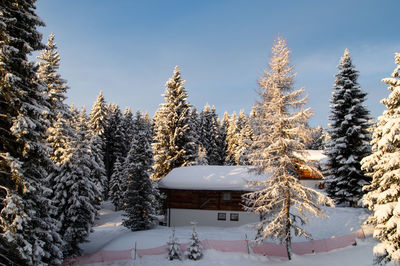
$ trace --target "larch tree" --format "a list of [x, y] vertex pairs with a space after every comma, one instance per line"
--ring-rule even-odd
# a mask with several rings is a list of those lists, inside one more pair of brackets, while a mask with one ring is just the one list
[[260, 214], [261, 221], [256, 227], [257, 232], [256, 240], [261, 241], [267, 238], [279, 239], [286, 247], [288, 258], [291, 259], [291, 243], [293, 234], [310, 238], [312, 236], [301, 227], [307, 223], [307, 213], [316, 216], [326, 217], [319, 204], [333, 205], [333, 201], [321, 193], [301, 184], [297, 170], [298, 164], [318, 172], [311, 164], [303, 159], [299, 159], [296, 153], [302, 154], [308, 137], [304, 122], [312, 115], [309, 108], [303, 109], [307, 99], [301, 97], [304, 89], [293, 90], [293, 79], [295, 75], [289, 61], [290, 52], [284, 39], [278, 37], [272, 48], [272, 56], [269, 63], [270, 71], [264, 71], [265, 75], [259, 82], [260, 86], [259, 94], [261, 99], [256, 103], [257, 115], [254, 124], [257, 128], [252, 147], [252, 152], [249, 157], [252, 166], [251, 170], [258, 174], [268, 175], [269, 177], [263, 181], [251, 181], [249, 185], [254, 186], [255, 191], [243, 195], [246, 210]]
[[147, 137], [144, 121], [139, 111], [135, 119], [135, 127], [139, 129], [137, 134], [135, 134], [132, 140], [130, 150], [124, 164], [125, 170], [125, 179], [127, 183], [127, 187], [124, 204], [125, 210], [123, 225], [133, 231], [144, 230], [152, 228], [156, 219], [156, 198], [153, 190], [154, 187], [150, 178], [153, 162], [153, 154], [152, 149]]
[[166, 102], [158, 109], [154, 118], [155, 132], [154, 141], [152, 145], [154, 153], [154, 173], [152, 176], [153, 180], [162, 178], [169, 173], [172, 169], [193, 164], [197, 155], [197, 149], [193, 133], [189, 123], [190, 115], [190, 105], [187, 100], [188, 96], [178, 67], [175, 67], [173, 75], [166, 84], [166, 91], [164, 95]]
[[354, 66], [350, 57], [348, 50], [346, 49], [338, 67], [339, 71], [333, 86], [334, 91], [331, 100], [331, 114], [329, 118], [332, 122], [329, 126], [330, 141], [326, 144], [326, 154], [328, 157], [325, 170], [327, 190], [329, 196], [334, 199], [337, 204], [348, 204], [351, 206], [361, 199], [363, 194], [362, 187], [369, 183], [369, 178], [362, 173], [360, 163], [363, 158], [370, 154], [370, 134], [368, 130], [369, 124], [369, 112], [364, 105], [366, 93], [362, 91], [357, 81], [359, 75]]
[[385, 78], [382, 81], [390, 86], [388, 88], [391, 92], [388, 97], [381, 101], [387, 108], [378, 119], [377, 127], [375, 128], [371, 142], [372, 146], [372, 154], [364, 158], [361, 162], [362, 168], [366, 173], [372, 179], [371, 183], [363, 188], [367, 192], [363, 197], [363, 202], [374, 213], [368, 218], [367, 223], [374, 225], [374, 231], [373, 236], [382, 242], [374, 247], [373, 251], [376, 257], [376, 262], [380, 263], [392, 261], [396, 263], [400, 263], [400, 235], [399, 231], [400, 225], [400, 53], [395, 53], [395, 62], [397, 66], [392, 75], [392, 78]]
[[0, 138], [0, 264], [9, 265], [15, 265], [58, 264], [62, 262], [61, 242], [56, 221], [49, 215], [55, 210], [49, 197], [50, 191], [45, 181], [53, 166], [47, 155], [47, 147], [43, 144], [45, 140], [45, 131], [49, 124], [48, 119], [50, 104], [45, 94], [45, 85], [36, 78], [36, 66], [28, 60], [28, 55], [43, 48], [41, 41], [41, 34], [37, 31], [37, 26], [44, 26], [44, 22], [35, 14], [35, 0], [29, 0], [23, 1], [12, 0], [0, 2]]

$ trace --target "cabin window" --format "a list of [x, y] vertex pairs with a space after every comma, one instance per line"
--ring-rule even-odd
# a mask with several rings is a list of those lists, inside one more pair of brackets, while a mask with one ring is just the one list
[[233, 221], [239, 221], [239, 214], [237, 213], [231, 213], [230, 216], [230, 220]]
[[218, 213], [218, 220], [226, 220], [226, 213]]
[[223, 199], [224, 201], [228, 201], [231, 200], [231, 194], [232, 193], [227, 192], [223, 193]]

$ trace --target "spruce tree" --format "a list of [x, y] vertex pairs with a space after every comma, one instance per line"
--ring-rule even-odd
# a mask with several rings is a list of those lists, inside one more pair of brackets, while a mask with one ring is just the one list
[[361, 162], [362, 168], [366, 173], [372, 179], [371, 183], [363, 188], [367, 192], [363, 197], [363, 202], [374, 213], [368, 218], [367, 223], [373, 225], [374, 229], [374, 237], [382, 241], [373, 248], [377, 263], [392, 261], [396, 263], [400, 263], [400, 236], [399, 232], [400, 224], [400, 177], [399, 173], [400, 169], [400, 99], [400, 53], [395, 53], [395, 62], [397, 66], [392, 75], [392, 78], [385, 78], [382, 81], [390, 86], [388, 88], [391, 92], [388, 97], [381, 101], [387, 108], [378, 119], [378, 123], [373, 133], [372, 142], [372, 154], [364, 158]]
[[359, 200], [363, 196], [362, 187], [368, 184], [369, 180], [361, 170], [360, 161], [370, 153], [370, 135], [368, 131], [369, 123], [369, 112], [363, 104], [365, 100], [366, 94], [361, 89], [357, 82], [358, 74], [353, 64], [347, 49], [346, 49], [338, 67], [339, 70], [333, 87], [334, 91], [331, 100], [331, 114], [329, 118], [332, 122], [328, 131], [331, 138], [326, 147], [326, 154], [328, 158], [325, 171], [327, 188], [328, 195], [338, 204], [350, 203], [350, 205]]
[[63, 252], [65, 257], [76, 255], [80, 255], [81, 251], [78, 244], [84, 242], [90, 232], [97, 214], [100, 193], [92, 178], [91, 172], [94, 164], [93, 159], [90, 154], [91, 150], [90, 145], [90, 141], [86, 138], [87, 132], [86, 118], [84, 113], [82, 112], [77, 123], [77, 135], [75, 139], [69, 140], [65, 148], [65, 158], [63, 162], [60, 166], [59, 174], [54, 178], [53, 182], [55, 183], [53, 191], [53, 197], [56, 203], [57, 211], [56, 215], [61, 224], [60, 233], [64, 239]]
[[109, 182], [111, 182], [111, 177], [113, 173], [114, 168], [114, 164], [117, 159], [120, 159], [121, 162], [124, 158], [125, 147], [124, 146], [125, 134], [122, 122], [123, 122], [123, 116], [121, 111], [118, 105], [113, 104], [108, 107], [109, 111], [108, 112], [109, 114], [107, 126], [105, 130], [106, 150], [108, 155], [105, 158], [105, 165], [108, 165], [106, 172]]
[[195, 144], [198, 145], [202, 145], [201, 140], [201, 134], [200, 117], [195, 106], [192, 106], [190, 113], [190, 117], [189, 121], [190, 123], [190, 127], [192, 130], [193, 135]]
[[237, 152], [235, 155], [235, 163], [238, 165], [248, 165], [249, 163], [248, 157], [251, 151], [250, 150], [251, 145], [253, 141], [253, 131], [250, 125], [250, 123], [249, 118], [245, 115], [244, 111], [240, 111], [239, 115], [237, 128], [239, 132], [238, 133]]
[[218, 134], [219, 126], [214, 105], [212, 109], [207, 103], [200, 115], [200, 130], [201, 128], [200, 135], [201, 144], [206, 151], [207, 157], [206, 157], [209, 165], [221, 165], [220, 154], [218, 148]]
[[45, 140], [45, 129], [50, 125], [46, 117], [49, 113], [50, 104], [45, 94], [45, 86], [36, 77], [36, 70], [34, 64], [28, 60], [28, 55], [43, 48], [41, 41], [41, 35], [36, 28], [45, 24], [35, 13], [35, 0], [17, 1], [0, 1], [0, 104], [0, 215], [0, 263], [5, 265], [44, 264], [61, 264], [62, 254], [60, 250], [61, 240], [57, 228], [56, 221], [49, 216], [54, 210], [45, 180], [53, 167], [51, 161], [47, 155], [47, 149], [43, 144]]
[[221, 159], [221, 165], [225, 165], [226, 164], [227, 150], [227, 133], [229, 125], [229, 119], [230, 121], [229, 114], [226, 112], [224, 112], [224, 115], [222, 121], [220, 121], [219, 132], [218, 146], [219, 156]]
[[144, 230], [149, 229], [154, 226], [156, 211], [156, 199], [154, 194], [152, 181], [150, 178], [153, 162], [153, 155], [151, 146], [148, 140], [144, 124], [144, 120], [141, 116], [140, 112], [138, 112], [135, 118], [135, 127], [140, 130], [134, 136], [131, 143], [131, 148], [124, 164], [125, 170], [125, 177], [127, 184], [127, 188], [124, 205], [126, 214], [123, 215], [128, 218], [123, 220], [123, 225], [133, 231]]
[[310, 131], [311, 141], [308, 143], [306, 148], [310, 150], [324, 150], [324, 141], [325, 137], [324, 130], [321, 126], [317, 126], [316, 128], [310, 128]]
[[[292, 234], [312, 237], [301, 226], [307, 222], [307, 213], [316, 216], [325, 216], [319, 205], [324, 204], [332, 205], [332, 201], [324, 195], [301, 184], [296, 168], [299, 160], [295, 153], [302, 153], [308, 136], [304, 126], [305, 122], [311, 115], [310, 108], [303, 109], [307, 99], [301, 97], [303, 89], [293, 90], [293, 68], [290, 64], [289, 59], [290, 52], [284, 39], [278, 38], [273, 46], [269, 72], [265, 71], [265, 75], [260, 82], [261, 86], [259, 92], [261, 100], [256, 103], [257, 115], [254, 123], [257, 127], [255, 138], [249, 158], [253, 171], [258, 174], [268, 175], [269, 177], [263, 181], [253, 181], [249, 183], [254, 186], [255, 192], [248, 193], [243, 196], [247, 210], [260, 214], [261, 221], [256, 227], [257, 233], [256, 240], [261, 241], [268, 237], [278, 239], [285, 245], [289, 259], [291, 259], [291, 248]], [[309, 169], [317, 171], [309, 162], [302, 160], [301, 164]]]
[[114, 170], [111, 178], [110, 185], [110, 192], [109, 199], [113, 202], [116, 211], [124, 209], [124, 203], [126, 195], [126, 181], [124, 173], [124, 166], [125, 165], [120, 162], [120, 158], [117, 158], [117, 159], [114, 166]]
[[134, 132], [133, 114], [132, 113], [131, 108], [127, 108], [124, 113], [121, 123], [122, 129], [124, 133], [123, 149], [122, 158], [126, 158], [127, 155], [129, 151], [132, 138], [133, 138]]
[[[50, 102], [50, 114], [56, 115], [60, 113], [69, 116], [68, 107], [64, 102], [66, 98], [65, 94], [68, 88], [66, 84], [66, 80], [62, 79], [60, 74], [58, 73], [60, 57], [58, 53], [56, 44], [54, 41], [55, 34], [51, 33], [50, 35], [45, 49], [43, 49], [38, 59], [40, 59], [39, 64], [38, 62], [39, 67], [37, 73], [38, 78], [45, 83], [46, 87], [46, 94], [49, 98]], [[57, 118], [53, 116], [51, 121]]]
[[155, 161], [153, 179], [158, 179], [162, 178], [175, 168], [190, 165], [194, 163], [197, 153], [197, 149], [192, 131], [189, 121], [190, 113], [190, 105], [187, 101], [188, 96], [186, 90], [183, 86], [184, 82], [181, 77], [178, 67], [175, 67], [173, 76], [166, 84], [166, 91], [164, 95], [166, 103], [162, 104], [160, 109], [158, 109], [154, 118], [155, 130], [155, 134], [153, 146]]
[[102, 192], [105, 199], [108, 195], [108, 190], [109, 180], [107, 177], [107, 169], [109, 169], [110, 165], [104, 165], [110, 161], [107, 159], [110, 153], [105, 149], [107, 148], [106, 141], [106, 129], [108, 125], [109, 118], [109, 114], [107, 106], [104, 97], [101, 91], [96, 101], [93, 105], [88, 122], [92, 149], [93, 147], [92, 155], [95, 160], [97, 164], [97, 169], [93, 173], [95, 176], [95, 182], [98, 187]]
[[237, 153], [238, 147], [238, 139], [239, 131], [237, 127], [237, 116], [235, 111], [231, 116], [228, 125], [226, 136], [226, 141], [227, 145], [225, 163], [227, 165], [234, 165], [236, 164], [235, 159]]

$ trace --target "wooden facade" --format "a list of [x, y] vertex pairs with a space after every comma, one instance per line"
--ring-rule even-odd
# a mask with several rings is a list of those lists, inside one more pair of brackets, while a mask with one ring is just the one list
[[241, 191], [229, 191], [207, 190], [188, 190], [166, 189], [160, 189], [161, 192], [166, 195], [166, 198], [164, 206], [165, 209], [171, 208], [182, 209], [214, 210], [241, 211], [243, 211], [242, 204], [242, 197], [241, 199], [242, 194], [247, 192]]

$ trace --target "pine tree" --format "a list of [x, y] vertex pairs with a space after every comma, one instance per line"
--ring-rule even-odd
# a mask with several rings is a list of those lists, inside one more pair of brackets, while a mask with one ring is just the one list
[[124, 209], [124, 199], [126, 196], [126, 189], [127, 189], [125, 177], [124, 172], [124, 164], [121, 164], [120, 159], [118, 158], [114, 165], [114, 169], [113, 173], [111, 177], [110, 184], [109, 199], [113, 202], [116, 211]]
[[202, 147], [206, 150], [207, 158], [209, 165], [217, 165], [221, 164], [220, 159], [220, 154], [218, 150], [218, 134], [219, 126], [214, 106], [211, 108], [207, 103], [200, 115], [200, 138]]
[[329, 118], [332, 120], [329, 131], [331, 139], [327, 144], [327, 153], [328, 158], [325, 171], [327, 188], [328, 195], [335, 200], [336, 204], [343, 204], [349, 202], [351, 205], [363, 196], [362, 187], [370, 182], [361, 170], [360, 161], [371, 152], [369, 144], [370, 138], [368, 130], [369, 124], [369, 113], [363, 104], [365, 100], [366, 94], [361, 89], [357, 81], [358, 73], [355, 69], [347, 49], [346, 49], [338, 67], [339, 69], [333, 88], [334, 90], [331, 101], [331, 114]]
[[239, 132], [237, 128], [237, 116], [235, 112], [231, 115], [229, 122], [226, 135], [226, 144], [227, 142], [226, 156], [225, 163], [228, 165], [234, 165], [236, 164], [235, 159], [237, 153], [238, 145], [238, 138]]
[[230, 118], [228, 113], [224, 111], [224, 115], [222, 121], [219, 121], [219, 136], [217, 145], [218, 145], [219, 156], [221, 159], [221, 165], [225, 165], [226, 164], [227, 150], [227, 133], [229, 125], [229, 122]]
[[373, 133], [372, 143], [372, 154], [364, 158], [361, 162], [362, 168], [372, 180], [370, 185], [363, 187], [367, 192], [363, 197], [363, 202], [374, 213], [368, 218], [367, 223], [374, 225], [374, 237], [382, 241], [373, 248], [377, 263], [392, 261], [396, 263], [400, 263], [400, 237], [399, 233], [400, 219], [400, 177], [399, 173], [400, 165], [400, 99], [400, 53], [395, 53], [395, 62], [397, 66], [392, 75], [393, 78], [386, 78], [381, 81], [389, 85], [390, 95], [381, 101], [387, 108], [378, 119], [378, 123]]
[[189, 121], [190, 123], [190, 127], [192, 130], [193, 135], [195, 144], [197, 145], [201, 145], [201, 134], [200, 117], [195, 106], [192, 106], [190, 113], [190, 117]]
[[114, 169], [114, 162], [119, 158], [121, 162], [125, 158], [124, 154], [125, 150], [124, 144], [125, 138], [125, 133], [123, 125], [123, 116], [121, 111], [118, 105], [114, 104], [108, 106], [108, 112], [109, 114], [107, 126], [105, 130], [106, 149], [108, 156], [105, 157], [106, 162], [104, 163], [109, 166], [106, 170], [106, 174], [108, 178], [109, 182], [111, 182], [111, 177], [113, 173]]
[[123, 120], [122, 118], [121, 124], [125, 139], [124, 138], [123, 145], [123, 149], [122, 158], [126, 158], [127, 155], [129, 151], [131, 143], [132, 138], [133, 140], [134, 130], [133, 115], [131, 109], [127, 108], [124, 113]]
[[195, 229], [195, 224], [197, 223], [192, 222], [193, 230], [190, 239], [189, 243], [185, 252], [185, 255], [191, 260], [199, 260], [202, 256], [203, 255], [202, 250], [202, 246], [197, 233]]
[[173, 228], [171, 237], [167, 243], [168, 247], [168, 258], [169, 260], [173, 260], [176, 259], [181, 260], [182, 256], [180, 248], [180, 244], [178, 239], [175, 235], [175, 228]]
[[193, 164], [197, 154], [197, 149], [192, 131], [189, 124], [190, 106], [187, 100], [188, 96], [186, 90], [183, 86], [184, 82], [181, 77], [178, 67], [175, 67], [173, 76], [166, 84], [166, 91], [164, 95], [166, 102], [158, 109], [154, 118], [155, 128], [155, 134], [153, 146], [155, 163], [154, 168], [155, 171], [152, 177], [154, 179], [158, 179], [162, 178], [169, 173], [172, 169]]
[[54, 211], [45, 180], [53, 167], [45, 145], [45, 129], [49, 126], [49, 122], [46, 118], [49, 113], [50, 102], [45, 95], [45, 85], [36, 78], [36, 68], [32, 62], [28, 61], [28, 55], [43, 48], [41, 41], [41, 35], [36, 28], [45, 24], [35, 13], [35, 0], [25, 1], [0, 1], [0, 8], [0, 104], [0, 203], [0, 264], [10, 265], [39, 264], [61, 264], [62, 254], [60, 250], [61, 240], [57, 230], [56, 222], [49, 214]]
[[240, 111], [239, 116], [238, 123], [237, 127], [239, 131], [238, 138], [237, 148], [237, 152], [235, 155], [235, 163], [238, 165], [247, 165], [249, 164], [248, 157], [250, 152], [250, 148], [253, 141], [253, 131], [250, 125], [250, 123], [249, 119], [244, 113], [244, 111]]
[[109, 185], [109, 181], [107, 177], [107, 169], [109, 169], [110, 165], [104, 165], [109, 162], [108, 158], [109, 154], [107, 150], [106, 139], [106, 129], [108, 125], [109, 117], [108, 109], [104, 97], [101, 91], [96, 101], [93, 105], [88, 123], [90, 131], [89, 132], [91, 140], [92, 148], [93, 148], [92, 155], [95, 160], [97, 165], [97, 169], [93, 173], [95, 176], [95, 182], [98, 187], [103, 194], [103, 198], [107, 198], [108, 194]]
[[63, 117], [62, 113], [58, 113], [55, 121], [53, 125], [47, 129], [47, 142], [51, 149], [50, 155], [50, 159], [52, 160], [54, 164], [59, 165], [63, 164], [67, 158], [66, 151], [70, 141], [72, 141], [75, 133], [68, 122]]
[[154, 188], [150, 177], [153, 161], [153, 155], [151, 147], [147, 137], [144, 122], [144, 120], [139, 111], [135, 118], [135, 127], [139, 129], [132, 139], [131, 148], [124, 164], [125, 168], [125, 177], [127, 184], [127, 189], [124, 204], [127, 218], [123, 220], [123, 225], [133, 231], [144, 230], [149, 229], [154, 226], [156, 211], [155, 207], [156, 205], [155, 200], [156, 200], [153, 189]]
[[[261, 85], [259, 93], [261, 100], [256, 103], [257, 114], [255, 124], [257, 128], [252, 147], [252, 152], [249, 157], [250, 163], [254, 166], [251, 170], [259, 174], [270, 175], [266, 180], [258, 182], [249, 182], [257, 190], [243, 196], [247, 210], [260, 214], [261, 221], [256, 228], [258, 232], [255, 240], [260, 241], [268, 237], [279, 239], [286, 247], [289, 259], [291, 259], [291, 248], [292, 234], [312, 237], [300, 226], [308, 222], [306, 213], [317, 216], [325, 216], [319, 205], [324, 204], [333, 205], [332, 201], [324, 195], [301, 184], [296, 170], [298, 159], [295, 154], [304, 151], [304, 143], [308, 136], [303, 123], [311, 116], [310, 108], [302, 109], [307, 100], [301, 97], [303, 89], [293, 90], [293, 68], [290, 64], [289, 59], [290, 52], [284, 39], [278, 38], [272, 49], [273, 54], [269, 65], [270, 71], [264, 71], [265, 75], [259, 83]], [[302, 165], [317, 171], [308, 161], [301, 161]]]
[[[66, 98], [65, 94], [68, 88], [66, 84], [66, 80], [62, 79], [60, 74], [57, 73], [59, 66], [60, 57], [58, 53], [56, 44], [54, 41], [55, 34], [51, 33], [48, 40], [46, 47], [41, 53], [38, 57], [39, 61], [39, 67], [37, 73], [38, 78], [44, 82], [46, 86], [46, 94], [49, 98], [50, 102], [50, 114], [56, 115], [60, 113], [69, 116], [68, 107], [64, 102]], [[53, 115], [51, 121], [56, 119]]]
[[325, 136], [323, 128], [320, 126], [315, 127], [317, 128], [310, 128], [310, 131], [311, 141], [308, 143], [306, 148], [310, 150], [324, 150], [324, 144]]
[[60, 233], [62, 235], [64, 243], [63, 248], [63, 252], [66, 257], [80, 254], [80, 249], [78, 244], [84, 242], [90, 232], [97, 214], [100, 193], [93, 181], [91, 173], [94, 163], [90, 153], [90, 143], [87, 139], [87, 122], [83, 111], [78, 121], [77, 132], [77, 137], [69, 141], [66, 146], [65, 157], [64, 161], [60, 166], [59, 174], [54, 179], [54, 188], [53, 197], [56, 203], [57, 211], [56, 215], [61, 224]]

